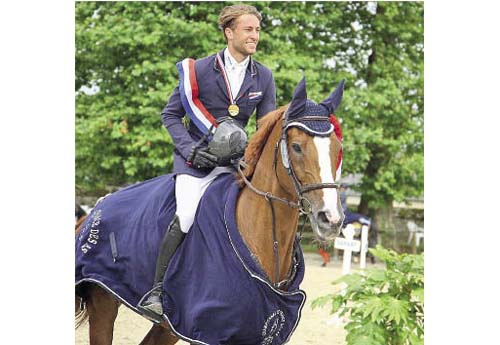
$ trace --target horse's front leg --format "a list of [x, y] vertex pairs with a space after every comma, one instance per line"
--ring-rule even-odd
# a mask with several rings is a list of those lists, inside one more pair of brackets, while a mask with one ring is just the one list
[[118, 312], [119, 303], [115, 298], [97, 285], [92, 285], [89, 289], [89, 296], [87, 300], [87, 305], [89, 317], [89, 329], [90, 345], [112, 345], [114, 324]]
[[172, 345], [176, 343], [179, 339], [171, 333], [170, 329], [163, 327], [159, 325], [154, 324], [151, 329], [146, 336], [139, 345]]

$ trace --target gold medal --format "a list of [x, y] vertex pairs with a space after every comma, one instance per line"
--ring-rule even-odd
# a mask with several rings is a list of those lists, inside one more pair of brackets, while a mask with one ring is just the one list
[[237, 116], [239, 113], [239, 107], [235, 104], [231, 104], [230, 106], [229, 104], [228, 110], [229, 114], [233, 117]]

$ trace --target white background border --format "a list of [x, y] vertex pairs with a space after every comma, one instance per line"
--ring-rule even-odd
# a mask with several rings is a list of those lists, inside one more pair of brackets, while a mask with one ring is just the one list
[[[499, 228], [498, 221], [499, 172], [498, 155], [500, 135], [498, 131], [499, 104], [500, 56], [498, 52], [498, 11], [484, 1], [426, 1], [425, 12], [425, 178], [426, 345], [457, 344], [489, 344], [497, 338], [499, 302], [498, 295]], [[73, 299], [74, 273], [73, 225], [74, 181], [74, 2], [12, 1], [4, 3], [0, 12], [0, 31], [2, 46], [0, 55], [1, 105], [0, 139], [1, 161], [1, 256], [2, 328], [0, 344], [70, 344], [74, 342]]]

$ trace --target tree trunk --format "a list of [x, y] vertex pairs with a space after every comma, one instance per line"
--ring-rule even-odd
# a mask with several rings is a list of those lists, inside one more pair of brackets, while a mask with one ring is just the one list
[[380, 228], [385, 229], [395, 229], [394, 216], [394, 211], [392, 199], [391, 201], [387, 200], [385, 207], [377, 209], [373, 213], [372, 219], [378, 224]]
[[[384, 148], [374, 145], [370, 150], [370, 159], [363, 173], [363, 190], [370, 190], [375, 188], [373, 184], [375, 177], [379, 172], [382, 160], [387, 157], [384, 152]], [[369, 206], [371, 199], [368, 195], [363, 194], [359, 205], [357, 211], [359, 213], [372, 217], [375, 215], [375, 210]]]

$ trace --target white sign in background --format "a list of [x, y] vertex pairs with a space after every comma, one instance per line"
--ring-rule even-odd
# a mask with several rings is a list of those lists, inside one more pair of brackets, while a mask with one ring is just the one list
[[353, 224], [348, 224], [342, 231], [344, 238], [336, 237], [334, 245], [335, 248], [343, 250], [343, 256], [342, 275], [349, 274], [350, 270], [352, 256], [352, 252], [360, 252], [360, 268], [365, 270], [366, 266], [366, 254], [368, 250], [368, 232], [369, 228], [365, 225], [362, 226], [361, 235], [361, 241], [353, 239], [355, 232]]

